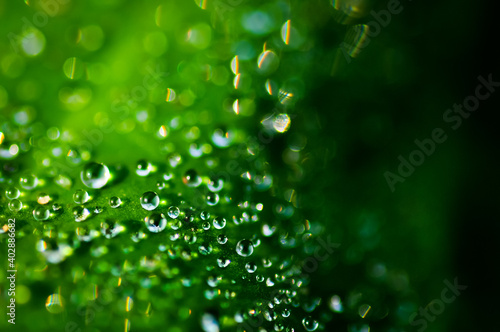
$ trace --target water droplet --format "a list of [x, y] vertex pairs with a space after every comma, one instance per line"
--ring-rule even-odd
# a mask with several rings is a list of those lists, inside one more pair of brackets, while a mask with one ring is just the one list
[[6, 197], [10, 200], [15, 199], [17, 199], [20, 195], [20, 191], [16, 187], [10, 186], [12, 187], [7, 188], [5, 192]]
[[221, 217], [215, 217], [213, 221], [213, 226], [217, 229], [223, 229], [226, 225], [226, 219]]
[[157, 233], [163, 231], [167, 225], [167, 221], [165, 216], [161, 213], [152, 213], [152, 214], [147, 217], [146, 216], [145, 222], [147, 227], [149, 231], [153, 233]]
[[176, 206], [170, 206], [168, 210], [168, 216], [173, 219], [175, 219], [179, 217], [180, 213], [180, 209]]
[[222, 189], [224, 185], [224, 181], [222, 178], [218, 177], [211, 177], [207, 185], [207, 188], [212, 192], [218, 192]]
[[63, 307], [61, 299], [59, 295], [60, 294], [51, 294], [46, 300], [45, 305], [48, 312], [53, 314], [57, 314], [62, 312], [63, 311]]
[[198, 187], [202, 182], [202, 180], [195, 170], [191, 169], [187, 171], [186, 172], [182, 179], [183, 183], [189, 187]]
[[225, 131], [221, 129], [216, 129], [213, 134], [212, 137], [212, 142], [218, 147], [223, 148], [227, 147], [231, 144], [234, 137], [234, 134], [230, 131]]
[[289, 317], [291, 313], [290, 309], [286, 308], [284, 308], [282, 312], [282, 317], [285, 317], [283, 318]]
[[104, 208], [101, 206], [96, 206], [94, 209], [94, 213], [99, 214], [103, 212]]
[[268, 75], [275, 71], [278, 68], [279, 64], [279, 57], [274, 52], [270, 50], [266, 50], [259, 55], [257, 64], [258, 68], [257, 70], [260, 74], [264, 75]]
[[200, 254], [205, 255], [209, 255], [212, 251], [213, 249], [211, 245], [209, 244], [203, 243], [205, 244], [200, 245], [198, 249], [199, 249]]
[[[218, 320], [215, 316], [209, 313], [204, 313], [201, 318], [201, 325], [204, 332], [219, 332], [220, 328]], [[196, 0], [203, 4], [199, 6], [203, 9], [206, 9], [204, 8], [206, 1], [202, 0], [201, 0]]]
[[222, 234], [221, 234], [217, 236], [217, 241], [219, 244], [223, 244], [227, 243], [228, 239], [226, 235]]
[[241, 256], [246, 257], [251, 256], [254, 250], [254, 247], [251, 241], [246, 239], [242, 239], [244, 240], [239, 241], [236, 246], [236, 252]]
[[75, 218], [75, 221], [80, 222], [84, 221], [91, 215], [90, 211], [86, 208], [82, 206], [77, 206], [73, 208], [72, 212]]
[[29, 174], [22, 176], [20, 179], [20, 184], [23, 189], [30, 190], [34, 189], [38, 184], [38, 179], [35, 175], [31, 174]]
[[55, 211], [57, 211], [61, 209], [62, 207], [60, 204], [56, 203], [55, 202], [52, 206], [52, 210]]
[[141, 196], [140, 201], [141, 205], [144, 209], [149, 211], [153, 210], [157, 208], [160, 202], [160, 199], [157, 193], [153, 192], [149, 191], [151, 192], [146, 192]]
[[220, 268], [225, 268], [229, 265], [231, 261], [228, 259], [224, 257], [220, 257], [218, 258], [217, 259], [217, 263]]
[[219, 201], [219, 195], [216, 193], [208, 193], [206, 196], [206, 201], [208, 205], [213, 206], [217, 205]]
[[314, 331], [318, 328], [319, 324], [316, 320], [312, 319], [312, 317], [308, 316], [302, 320], [302, 323], [306, 331]]
[[282, 133], [286, 132], [289, 128], [291, 123], [290, 118], [287, 114], [283, 113], [276, 115], [273, 120], [273, 127], [277, 132]]
[[201, 219], [204, 220], [208, 220], [210, 217], [210, 213], [206, 211], [202, 211], [200, 214]]
[[33, 211], [33, 215], [35, 219], [35, 220], [42, 221], [48, 220], [50, 216], [50, 212], [46, 207], [42, 206], [37, 206]]
[[[54, 182], [61, 187], [67, 190], [68, 190], [71, 188], [72, 184], [72, 180], [68, 177], [64, 175], [60, 174], [55, 177]], [[85, 182], [84, 183], [85, 185]], [[88, 185], [87, 186], [88, 188]]]
[[18, 199], [12, 199], [9, 203], [8, 205], [10, 210], [14, 212], [20, 211], [22, 209], [23, 205], [23, 203]]
[[174, 168], [178, 166], [182, 161], [182, 159], [180, 155], [176, 153], [172, 153], [168, 158], [168, 162], [171, 167]]
[[89, 201], [90, 197], [87, 191], [82, 189], [77, 189], [79, 190], [76, 190], [73, 196], [73, 199], [76, 204], [84, 204]]
[[81, 174], [81, 179], [84, 185], [90, 188], [95, 189], [99, 189], [103, 187], [107, 184], [111, 177], [110, 171], [106, 165], [100, 163], [92, 162], [85, 166]]
[[50, 197], [48, 194], [44, 193], [40, 193], [38, 196], [37, 201], [39, 204], [44, 205], [49, 203], [51, 198]]
[[196, 235], [192, 232], [184, 234], [184, 238], [185, 242], [189, 244], [193, 244], [195, 243], [197, 239]]
[[145, 160], [140, 160], [137, 162], [136, 169], [136, 174], [142, 177], [148, 176], [151, 172], [153, 170], [153, 166], [150, 163]]
[[167, 88], [167, 91], [165, 101], [167, 102], [171, 102], [175, 100], [176, 96], [176, 92], [172, 89], [171, 88]]
[[246, 262], [245, 269], [250, 273], [254, 273], [257, 269], [257, 265], [253, 262], [248, 262], [247, 264]]
[[109, 203], [112, 208], [116, 208], [120, 207], [122, 202], [120, 198], [116, 196], [114, 196], [109, 199]]

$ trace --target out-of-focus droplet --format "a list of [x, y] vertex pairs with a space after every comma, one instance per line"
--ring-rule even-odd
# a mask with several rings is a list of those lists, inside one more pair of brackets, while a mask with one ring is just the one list
[[18, 198], [20, 196], [20, 192], [19, 189], [13, 186], [11, 186], [7, 188], [5, 192], [6, 197], [10, 200]]
[[23, 175], [20, 179], [20, 185], [23, 189], [30, 190], [31, 190], [37, 187], [38, 183], [39, 182], [37, 177], [35, 175], [31, 174], [25, 174], [27, 175]]
[[281, 113], [276, 115], [273, 120], [273, 127], [277, 132], [282, 133], [286, 132], [289, 128], [291, 123], [290, 117], [286, 114], [285, 113]]
[[343, 53], [347, 53], [350, 57], [355, 58], [359, 55], [362, 49], [366, 46], [369, 41], [368, 36], [369, 26], [364, 24], [359, 24], [353, 26], [349, 28], [345, 36], [344, 41], [340, 46]]
[[[220, 331], [220, 327], [218, 319], [212, 314], [210, 313], [204, 313], [201, 318], [201, 325], [204, 332], [218, 332]], [[204, 1], [206, 0], [201, 0]]]
[[38, 55], [43, 51], [45, 47], [46, 41], [44, 34], [39, 30], [33, 27], [30, 27], [25, 31], [21, 37], [21, 48], [26, 55], [30, 57], [34, 57]]
[[40, 193], [37, 198], [37, 202], [42, 205], [48, 204], [49, 203], [51, 199], [49, 195], [45, 193]]
[[75, 203], [81, 205], [86, 203], [90, 200], [90, 196], [87, 191], [82, 189], [77, 189], [73, 195], [73, 199]]
[[56, 314], [61, 313], [64, 309], [63, 310], [63, 305], [60, 297], [58, 293], [50, 295], [50, 296], [46, 299], [45, 306], [48, 312], [52, 314]]
[[158, 233], [164, 230], [167, 224], [167, 221], [165, 217], [162, 213], [152, 213], [152, 214], [146, 217], [145, 222], [147, 227], [150, 232], [154, 233]]
[[176, 98], [176, 93], [174, 89], [168, 88], [166, 94], [165, 102], [173, 102]]
[[140, 160], [137, 162], [136, 169], [136, 174], [142, 177], [148, 176], [153, 170], [153, 166], [148, 161], [144, 160]]
[[208, 193], [206, 196], [206, 201], [208, 205], [213, 206], [217, 205], [220, 199], [218, 194], [211, 192], [213, 193]]
[[237, 254], [243, 257], [247, 257], [253, 254], [254, 248], [253, 244], [250, 240], [244, 239], [238, 242], [236, 246], [236, 250]]
[[[54, 178], [54, 182], [61, 187], [67, 190], [68, 190], [71, 188], [72, 184], [72, 182], [70, 178], [64, 175], [60, 174]], [[84, 183], [85, 185], [85, 182]]]
[[231, 262], [230, 260], [224, 257], [221, 257], [217, 258], [217, 263], [220, 268], [226, 268]]
[[146, 192], [141, 196], [140, 201], [141, 205], [144, 209], [149, 211], [153, 210], [157, 208], [160, 202], [160, 199], [157, 193], [153, 192], [149, 191], [151, 192]]
[[257, 70], [260, 74], [265, 75], [269, 75], [275, 71], [276, 71], [279, 66], [279, 58], [277, 54], [270, 50], [266, 50], [259, 55], [257, 62]]
[[110, 171], [106, 165], [100, 163], [92, 162], [85, 166], [81, 174], [81, 179], [84, 185], [92, 189], [99, 189], [103, 187], [107, 184], [111, 177]]
[[195, 170], [191, 169], [189, 170], [187, 170], [182, 179], [183, 183], [189, 187], [198, 187], [202, 182], [202, 180]]
[[63, 69], [64, 75], [68, 78], [72, 80], [81, 78], [84, 75], [85, 71], [85, 65], [81, 59], [74, 57], [70, 57], [65, 61], [63, 65]]
[[104, 35], [103, 31], [100, 26], [96, 25], [89, 25], [79, 29], [79, 32], [77, 40], [77, 44], [81, 45], [84, 48], [89, 51], [95, 51], [101, 48], [103, 44], [104, 40]]

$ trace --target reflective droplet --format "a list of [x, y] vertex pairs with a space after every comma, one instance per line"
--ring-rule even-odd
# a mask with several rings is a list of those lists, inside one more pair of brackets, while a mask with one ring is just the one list
[[182, 179], [183, 183], [189, 187], [197, 187], [201, 184], [202, 180], [195, 170], [191, 169], [187, 171], [186, 172]]
[[175, 219], [179, 217], [180, 213], [180, 209], [176, 206], [170, 206], [168, 210], [168, 216], [173, 219]]
[[217, 263], [220, 268], [225, 268], [229, 265], [231, 261], [228, 259], [224, 257], [220, 257], [218, 258], [217, 259]]
[[272, 73], [278, 68], [279, 64], [279, 57], [274, 52], [270, 50], [266, 50], [259, 55], [257, 64], [258, 66], [258, 72], [263, 75], [268, 75]]
[[31, 174], [29, 174], [22, 176], [20, 179], [20, 185], [23, 189], [30, 190], [34, 189], [38, 184], [38, 179], [35, 175]]
[[149, 211], [153, 210], [157, 208], [160, 202], [160, 199], [157, 193], [153, 192], [149, 191], [151, 192], [146, 192], [141, 196], [140, 201], [141, 205], [144, 209]]
[[15, 199], [17, 199], [20, 195], [20, 191], [16, 187], [10, 186], [12, 187], [7, 188], [5, 192], [6, 197], [10, 200]]
[[37, 198], [37, 202], [42, 205], [48, 204], [49, 203], [51, 199], [49, 195], [45, 193], [40, 193]]
[[217, 242], [220, 244], [226, 244], [228, 240], [227, 236], [223, 234], [221, 234], [217, 236]]
[[207, 188], [212, 192], [218, 192], [222, 189], [224, 185], [224, 181], [222, 178], [218, 177], [211, 177], [207, 185]]
[[75, 221], [80, 222], [84, 221], [91, 215], [90, 211], [86, 208], [82, 206], [77, 206], [73, 208], [72, 212], [75, 218]]
[[318, 328], [319, 324], [316, 320], [312, 319], [312, 317], [308, 316], [302, 320], [302, 323], [306, 331], [314, 331]]
[[208, 205], [213, 206], [217, 205], [219, 201], [219, 195], [216, 193], [208, 193], [206, 196], [206, 201]]
[[203, 220], [208, 220], [210, 217], [210, 213], [206, 211], [202, 211], [200, 214], [200, 218]]
[[[54, 178], [54, 182], [61, 187], [67, 190], [68, 190], [71, 188], [72, 184], [72, 180], [68, 177], [64, 175], [60, 174]], [[85, 182], [84, 183], [85, 185]]]
[[291, 313], [290, 309], [286, 308], [284, 310], [283, 308], [282, 314], [281, 314], [283, 318], [289, 317]]
[[226, 219], [221, 217], [215, 217], [213, 221], [213, 226], [217, 229], [223, 229], [226, 225]]
[[147, 227], [149, 231], [153, 233], [157, 233], [163, 231], [167, 225], [167, 221], [165, 217], [162, 213], [152, 213], [152, 214], [147, 217], [146, 216], [145, 222]]
[[95, 189], [99, 189], [103, 187], [107, 184], [111, 177], [110, 171], [106, 165], [94, 162], [91, 162], [85, 166], [81, 174], [81, 179], [84, 185], [90, 188]]
[[[209, 313], [204, 313], [201, 318], [201, 325], [204, 332], [219, 332], [220, 330], [219, 322], [218, 320], [213, 314]], [[203, 0], [196, 0], [204, 3], [207, 1]]]
[[254, 247], [251, 241], [246, 239], [242, 239], [244, 240], [239, 241], [236, 246], [236, 252], [241, 256], [246, 257], [251, 256], [254, 250]]
[[289, 116], [286, 114], [282, 113], [275, 116], [273, 120], [273, 127], [277, 132], [282, 133], [286, 132], [289, 128], [291, 122]]
[[63, 306], [59, 294], [51, 294], [46, 300], [45, 305], [48, 312], [53, 314], [57, 314], [62, 312], [63, 310]]
[[89, 201], [90, 197], [87, 191], [82, 189], [78, 189], [73, 195], [73, 199], [75, 203], [80, 205], [83, 204], [84, 204]]
[[152, 165], [148, 162], [145, 160], [140, 160], [137, 162], [136, 169], [136, 174], [142, 177], [148, 176], [151, 172], [153, 169]]
[[218, 147], [223, 148], [227, 147], [231, 144], [234, 137], [234, 134], [230, 131], [225, 131], [221, 129], [216, 129], [213, 134], [212, 137], [212, 142]]
[[23, 203], [18, 199], [13, 199], [9, 202], [8, 206], [11, 211], [16, 212], [21, 210], [23, 206]]
[[176, 98], [176, 93], [173, 89], [169, 88], [167, 88], [166, 96], [165, 101], [168, 102], [173, 102]]
[[109, 199], [109, 204], [112, 208], [116, 208], [120, 207], [122, 202], [120, 198], [116, 196], [114, 196]]
[[247, 264], [246, 262], [245, 269], [250, 273], [254, 273], [257, 269], [257, 265], [253, 262], [248, 262]]
[[48, 220], [50, 216], [50, 210], [43, 206], [37, 206], [33, 211], [33, 215], [35, 219], [35, 220], [42, 221]]

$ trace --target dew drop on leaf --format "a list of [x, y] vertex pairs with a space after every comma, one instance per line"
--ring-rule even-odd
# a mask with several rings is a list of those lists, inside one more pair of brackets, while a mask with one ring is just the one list
[[160, 199], [157, 193], [149, 191], [150, 192], [146, 192], [141, 196], [140, 201], [141, 205], [144, 209], [149, 211], [153, 210], [157, 208], [160, 202]]
[[103, 187], [107, 184], [111, 177], [110, 171], [106, 165], [94, 162], [91, 162], [85, 166], [81, 174], [81, 179], [84, 185], [92, 189], [99, 189]]

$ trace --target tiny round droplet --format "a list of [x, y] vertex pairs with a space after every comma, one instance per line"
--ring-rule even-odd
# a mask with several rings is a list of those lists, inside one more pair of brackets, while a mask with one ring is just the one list
[[10, 200], [15, 199], [17, 199], [20, 195], [20, 191], [16, 187], [10, 186], [12, 187], [7, 188], [5, 192], [6, 197]]
[[161, 213], [153, 213], [144, 219], [147, 227], [150, 232], [154, 233], [158, 233], [164, 230], [167, 224], [167, 221], [165, 216]]
[[141, 196], [140, 201], [141, 205], [144, 209], [149, 211], [153, 210], [157, 208], [160, 202], [160, 199], [157, 193], [153, 192], [149, 191], [151, 192], [146, 192]]
[[229, 259], [222, 257], [218, 258], [217, 257], [217, 262], [219, 267], [221, 268], [225, 268], [229, 265], [231, 261]]
[[180, 209], [176, 206], [170, 206], [168, 210], [168, 216], [173, 219], [175, 219], [179, 217], [180, 213]]
[[35, 220], [42, 221], [48, 220], [50, 216], [50, 211], [46, 208], [43, 206], [37, 206], [33, 211], [33, 215], [35, 219]]
[[210, 217], [210, 213], [206, 211], [202, 211], [200, 214], [201, 219], [204, 220], [208, 220]]
[[82, 189], [77, 189], [79, 190], [76, 190], [73, 196], [73, 199], [76, 204], [84, 204], [89, 201], [90, 197], [87, 191]]
[[244, 240], [239, 241], [236, 246], [236, 252], [241, 256], [246, 257], [251, 256], [254, 250], [254, 247], [251, 241], [246, 239], [242, 239]]
[[89, 210], [86, 208], [82, 206], [77, 206], [73, 208], [72, 212], [75, 218], [75, 221], [80, 222], [86, 220], [90, 215], [91, 214]]
[[217, 240], [219, 244], [223, 244], [227, 243], [228, 239], [226, 235], [222, 234], [220, 234], [219, 236], [218, 234]]
[[109, 203], [112, 208], [116, 208], [120, 207], [121, 203], [122, 203], [120, 198], [116, 196], [114, 196], [109, 199]]
[[31, 174], [29, 174], [22, 176], [20, 179], [20, 184], [23, 189], [30, 190], [34, 189], [38, 184], [38, 179], [35, 175]]
[[151, 172], [153, 167], [152, 166], [150, 163], [145, 160], [140, 160], [137, 162], [136, 169], [136, 174], [142, 177], [148, 176]]
[[208, 193], [206, 196], [206, 201], [208, 205], [213, 206], [218, 204], [219, 200], [219, 195], [216, 193]]
[[223, 229], [226, 225], [226, 219], [221, 217], [215, 217], [213, 221], [213, 226], [217, 229]]
[[9, 203], [8, 205], [10, 210], [14, 212], [20, 211], [23, 206], [23, 203], [18, 199], [12, 199]]
[[302, 320], [302, 323], [306, 331], [314, 331], [318, 328], [319, 324], [316, 320], [312, 319], [312, 317], [308, 316]]
[[100, 163], [92, 162], [85, 166], [81, 174], [81, 179], [84, 185], [92, 189], [99, 189], [103, 187], [107, 184], [111, 177], [110, 171], [106, 165]]
[[202, 182], [202, 180], [195, 170], [191, 169], [187, 171], [186, 172], [182, 179], [183, 183], [187, 185], [189, 187], [198, 187]]
[[257, 269], [257, 265], [253, 262], [250, 262], [246, 263], [245, 267], [247, 271], [247, 272], [252, 273], [254, 273]]

